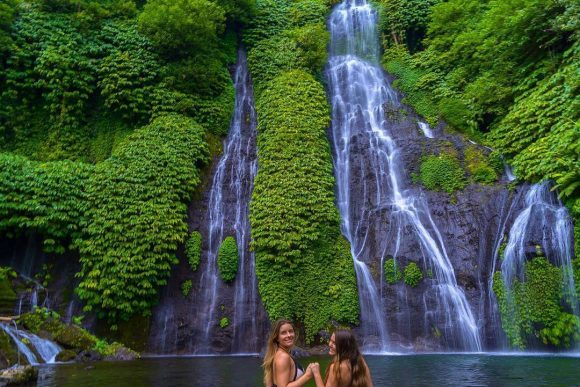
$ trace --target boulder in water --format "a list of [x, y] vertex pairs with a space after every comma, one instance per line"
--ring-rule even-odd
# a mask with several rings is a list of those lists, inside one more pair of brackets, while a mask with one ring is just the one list
[[2, 371], [0, 374], [0, 386], [11, 385], [20, 385], [32, 383], [35, 383], [38, 377], [38, 370], [30, 365], [22, 366], [17, 365]]
[[56, 356], [56, 361], [61, 362], [65, 362], [74, 361], [77, 355], [77, 354], [74, 350], [66, 349], [62, 351]]

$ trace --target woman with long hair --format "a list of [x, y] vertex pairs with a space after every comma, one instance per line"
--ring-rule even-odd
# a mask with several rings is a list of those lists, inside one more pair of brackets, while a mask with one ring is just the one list
[[312, 372], [310, 364], [305, 372], [291, 355], [291, 350], [295, 344], [296, 340], [296, 335], [294, 327], [291, 321], [282, 319], [275, 322], [272, 326], [268, 339], [265, 357], [262, 366], [264, 370], [264, 384], [268, 387], [297, 387], [302, 386], [312, 378]]
[[350, 330], [340, 329], [332, 333], [329, 343], [329, 355], [333, 356], [332, 361], [327, 369], [324, 381], [322, 378], [319, 365], [317, 363], [311, 364], [311, 367], [317, 387], [372, 387], [373, 385], [369, 369], [364, 359], [361, 354], [354, 334]]

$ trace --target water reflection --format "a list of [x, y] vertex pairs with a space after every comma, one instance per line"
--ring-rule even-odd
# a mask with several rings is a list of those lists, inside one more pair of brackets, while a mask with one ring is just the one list
[[[366, 359], [372, 373], [375, 386], [580, 386], [580, 358], [545, 355], [530, 356], [526, 355], [452, 354], [430, 354], [428, 355], [367, 356]], [[156, 387], [171, 386], [236, 386], [249, 387], [262, 385], [261, 359], [257, 357], [234, 356], [228, 357], [216, 356], [210, 357], [151, 358], [128, 362], [102, 362], [87, 364], [62, 364], [41, 366], [38, 386], [82, 387], [100, 386]], [[328, 356], [301, 359], [301, 364], [306, 365], [312, 361], [319, 361], [325, 370], [329, 360]]]

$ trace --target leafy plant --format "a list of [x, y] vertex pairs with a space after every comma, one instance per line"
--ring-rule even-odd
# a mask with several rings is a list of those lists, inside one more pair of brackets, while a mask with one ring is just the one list
[[405, 267], [404, 274], [404, 283], [412, 287], [416, 287], [420, 282], [423, 278], [423, 273], [415, 262], [411, 262]]
[[450, 154], [442, 153], [439, 155], [432, 155], [423, 158], [420, 167], [419, 181], [428, 189], [433, 190], [443, 190], [450, 194], [457, 190], [463, 189], [467, 183], [464, 176], [464, 172], [456, 157]]
[[181, 291], [183, 296], [187, 298], [189, 295], [193, 286], [193, 283], [191, 279], [187, 279], [189, 280], [185, 280], [181, 285]]
[[390, 258], [384, 261], [384, 274], [386, 281], [390, 284], [394, 284], [398, 282], [403, 278], [403, 274], [398, 267], [396, 262], [394, 258]]
[[188, 260], [190, 266], [193, 272], [195, 272], [200, 263], [202, 250], [201, 249], [202, 244], [201, 235], [198, 231], [195, 231], [190, 234], [189, 238], [186, 243], [185, 248], [186, 256]]
[[217, 261], [220, 274], [222, 280], [226, 282], [230, 282], [234, 280], [237, 273], [239, 257], [237, 244], [235, 238], [230, 235], [223, 240], [218, 253]]
[[512, 346], [523, 349], [527, 347], [528, 343], [538, 337], [546, 344], [561, 347], [568, 347], [574, 342], [580, 341], [580, 319], [568, 312], [562, 288], [562, 269], [554, 266], [544, 257], [537, 257], [525, 263], [525, 282], [515, 278], [511, 290], [506, 287], [500, 272], [495, 272], [493, 289], [497, 297], [502, 320], [502, 326]]

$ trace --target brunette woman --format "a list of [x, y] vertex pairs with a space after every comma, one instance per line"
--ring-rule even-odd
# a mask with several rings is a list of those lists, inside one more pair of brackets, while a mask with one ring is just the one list
[[311, 367], [317, 387], [372, 387], [373, 385], [369, 369], [364, 359], [361, 354], [355, 337], [351, 331], [341, 329], [335, 331], [331, 336], [329, 343], [329, 355], [333, 356], [332, 361], [327, 369], [324, 381], [321, 377], [319, 364], [315, 363], [311, 364]]
[[268, 387], [297, 387], [302, 386], [312, 378], [312, 371], [310, 366], [304, 371], [291, 355], [291, 350], [294, 346], [296, 341], [296, 334], [293, 324], [288, 320], [278, 320], [273, 325], [268, 338], [266, 353], [262, 366], [264, 370], [264, 384]]

